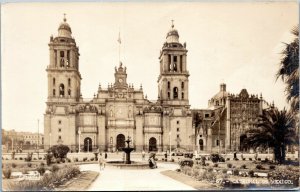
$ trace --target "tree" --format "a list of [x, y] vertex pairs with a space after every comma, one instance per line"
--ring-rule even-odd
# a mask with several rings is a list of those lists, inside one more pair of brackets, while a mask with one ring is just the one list
[[70, 148], [68, 146], [64, 145], [56, 145], [52, 146], [49, 150], [51, 152], [52, 152], [54, 157], [57, 158], [65, 158], [67, 154], [70, 150]]
[[258, 126], [247, 131], [249, 137], [245, 139], [245, 143], [244, 144], [255, 149], [258, 147], [265, 149], [269, 147], [273, 149], [274, 155], [277, 162], [281, 164], [285, 161], [285, 155], [286, 146], [296, 143], [297, 141], [295, 129], [295, 120], [293, 114], [285, 109], [280, 111], [276, 108], [271, 108], [267, 110], [264, 110], [262, 115], [259, 117], [259, 121]]
[[281, 54], [282, 54], [282, 58], [280, 62], [280, 66], [278, 71], [276, 75], [277, 79], [281, 78], [284, 83], [286, 84], [286, 88], [285, 90], [287, 98], [287, 100], [291, 105], [291, 111], [294, 113], [298, 113], [299, 109], [299, 70], [298, 72], [299, 66], [299, 31], [298, 27], [294, 27], [291, 32], [292, 34], [296, 36], [296, 38], [290, 43], [284, 43], [285, 47]]

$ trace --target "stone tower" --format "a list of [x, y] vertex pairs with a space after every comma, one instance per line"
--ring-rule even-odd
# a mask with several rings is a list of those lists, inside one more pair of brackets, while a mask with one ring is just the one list
[[75, 133], [75, 106], [80, 97], [80, 92], [81, 76], [79, 72], [79, 66], [78, 62], [79, 58], [79, 51], [74, 38], [71, 35], [72, 31], [64, 16], [63, 22], [59, 25], [58, 34], [55, 38], [51, 35], [49, 44], [50, 54], [50, 62], [46, 69], [48, 77], [48, 90], [47, 107], [45, 116], [45, 145], [47, 146], [59, 143], [66, 143], [67, 140], [72, 138], [65, 135], [73, 136], [74, 143]]
[[187, 69], [186, 61], [187, 51], [185, 42], [183, 45], [179, 42], [179, 36], [178, 32], [174, 27], [173, 22], [171, 28], [167, 34], [166, 41], [163, 46], [159, 57], [160, 63], [160, 74], [158, 80], [158, 84], [159, 98], [163, 104], [172, 105], [185, 105], [185, 106], [189, 105], [188, 94], [188, 81], [189, 73]]
[[167, 34], [166, 41], [163, 45], [159, 58], [160, 64], [160, 73], [158, 79], [158, 99], [163, 109], [163, 117], [162, 119], [164, 148], [163, 150], [167, 150], [170, 145], [172, 149], [177, 148], [183, 148], [187, 149], [190, 147], [192, 131], [192, 120], [189, 102], [188, 81], [189, 73], [187, 69], [186, 59], [187, 55], [186, 43], [182, 44], [179, 41], [179, 35], [172, 22], [171, 28]]

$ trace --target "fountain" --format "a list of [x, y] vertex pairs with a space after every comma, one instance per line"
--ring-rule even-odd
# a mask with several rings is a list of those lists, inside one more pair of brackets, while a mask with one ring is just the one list
[[130, 155], [130, 154], [134, 149], [135, 148], [130, 148], [129, 144], [131, 141], [129, 135], [128, 138], [125, 142], [127, 143], [127, 147], [122, 148], [123, 151], [125, 152], [126, 156], [125, 164], [131, 164]]
[[126, 155], [125, 160], [123, 161], [108, 161], [107, 164], [109, 167], [110, 165], [121, 169], [149, 169], [149, 163], [147, 162], [141, 162], [131, 161], [130, 158], [130, 154], [134, 149], [135, 148], [131, 148], [129, 144], [131, 141], [129, 135], [128, 138], [125, 142], [127, 143], [127, 147], [122, 148], [122, 149]]

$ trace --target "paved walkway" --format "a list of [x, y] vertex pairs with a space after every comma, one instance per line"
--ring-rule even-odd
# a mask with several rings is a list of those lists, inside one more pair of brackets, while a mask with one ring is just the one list
[[196, 190], [189, 186], [184, 184], [164, 175], [160, 174], [161, 171], [168, 170], [174, 170], [179, 167], [176, 164], [158, 163], [158, 169], [129, 170], [116, 168], [107, 166], [104, 170], [100, 171], [98, 165], [94, 164], [80, 165], [81, 170], [87, 170], [98, 171], [101, 173], [98, 177], [91, 185], [87, 190], [92, 191], [98, 190], [103, 191], [120, 191], [154, 190], [156, 191], [161, 190]]

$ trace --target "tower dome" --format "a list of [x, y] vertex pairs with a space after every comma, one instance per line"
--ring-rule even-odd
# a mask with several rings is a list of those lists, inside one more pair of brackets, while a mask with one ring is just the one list
[[71, 38], [71, 33], [72, 33], [70, 25], [66, 22], [67, 20], [65, 16], [65, 15], [64, 13], [64, 18], [62, 23], [59, 25], [58, 32], [58, 36], [60, 37], [64, 37]]
[[178, 31], [174, 28], [173, 19], [172, 22], [171, 28], [168, 32], [166, 37], [167, 41], [167, 43], [179, 43], [179, 36]]

